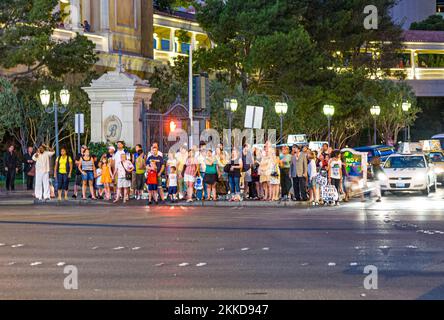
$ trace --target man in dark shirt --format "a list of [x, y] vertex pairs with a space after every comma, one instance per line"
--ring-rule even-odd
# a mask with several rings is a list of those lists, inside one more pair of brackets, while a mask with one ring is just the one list
[[33, 190], [33, 185], [34, 177], [35, 173], [30, 175], [31, 170], [35, 164], [36, 163], [32, 160], [32, 156], [34, 155], [33, 147], [31, 146], [27, 148], [27, 152], [24, 156], [24, 170], [26, 175], [27, 185], [27, 190]]
[[15, 176], [18, 169], [17, 167], [18, 161], [17, 155], [16, 155], [14, 146], [10, 145], [7, 152], [5, 153], [4, 158], [4, 163], [6, 174], [6, 187], [7, 191], [14, 191], [15, 189]]

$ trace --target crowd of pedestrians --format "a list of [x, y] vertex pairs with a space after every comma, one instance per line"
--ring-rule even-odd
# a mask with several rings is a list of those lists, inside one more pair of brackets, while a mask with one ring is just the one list
[[[119, 141], [116, 146], [110, 145], [106, 153], [99, 155], [92, 154], [87, 146], [82, 146], [79, 154], [72, 158], [63, 146], [57, 158], [53, 149], [42, 144], [35, 152], [30, 146], [23, 159], [27, 190], [34, 188], [34, 196], [41, 201], [48, 201], [52, 198], [62, 201], [69, 198], [71, 177], [74, 185], [71, 197], [85, 200], [89, 198], [93, 200], [100, 199], [125, 203], [130, 200], [144, 200], [149, 205], [182, 200], [187, 202], [200, 201], [218, 201], [223, 200], [237, 202], [245, 200], [270, 201], [309, 201], [313, 206], [328, 202], [337, 204], [341, 201], [348, 201], [351, 187], [359, 178], [348, 173], [340, 151], [332, 149], [325, 143], [319, 151], [311, 150], [306, 146], [293, 145], [276, 148], [268, 142], [261, 146], [252, 146], [245, 144], [241, 149], [234, 148], [229, 153], [221, 144], [212, 149], [203, 142], [189, 150], [183, 145], [178, 152], [169, 152], [166, 156], [161, 152], [157, 143], [153, 143], [148, 152], [144, 152], [142, 145], [137, 145], [132, 153], [127, 150], [123, 142]], [[4, 158], [7, 190], [13, 191], [15, 176], [19, 161], [13, 146], [9, 146]], [[328, 186], [337, 196], [327, 200], [324, 194]]]

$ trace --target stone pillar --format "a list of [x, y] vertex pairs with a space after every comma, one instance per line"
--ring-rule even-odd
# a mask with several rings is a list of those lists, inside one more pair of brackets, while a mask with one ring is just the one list
[[105, 142], [114, 143], [120, 140], [124, 140], [128, 146], [133, 147], [137, 144], [143, 142], [142, 126], [142, 122], [140, 118], [141, 106], [141, 102], [143, 99], [148, 106], [154, 93], [157, 89], [151, 88], [148, 82], [144, 81], [137, 77], [128, 73], [115, 70], [105, 74], [97, 80], [93, 80], [90, 86], [82, 88], [89, 96], [91, 111], [91, 142]]
[[416, 52], [417, 51], [413, 50], [411, 52], [411, 77], [412, 79], [416, 79]]
[[175, 47], [175, 33], [176, 29], [172, 28], [170, 30], [170, 51], [172, 52], [176, 52]]
[[92, 0], [82, 0], [82, 18], [81, 22], [82, 24], [84, 20], [88, 21], [88, 22], [91, 26], [91, 5], [90, 1]]
[[80, 0], [70, 0], [70, 19], [73, 31], [81, 31], [81, 15], [80, 4]]
[[109, 29], [109, 0], [100, 0], [100, 28], [102, 32], [108, 31]]

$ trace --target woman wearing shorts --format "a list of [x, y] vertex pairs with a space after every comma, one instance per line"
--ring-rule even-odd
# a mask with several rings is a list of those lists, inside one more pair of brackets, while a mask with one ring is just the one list
[[96, 170], [93, 159], [90, 155], [89, 149], [86, 149], [83, 156], [81, 157], [79, 165], [79, 169], [82, 175], [82, 199], [85, 200], [87, 199], [86, 194], [87, 185], [89, 185], [90, 192], [92, 199], [96, 200], [94, 189], [94, 180], [96, 177]]
[[206, 163], [205, 170], [204, 183], [206, 184], [207, 190], [207, 201], [213, 200], [216, 201], [217, 199], [216, 190], [216, 186], [218, 175], [217, 160], [213, 155], [211, 150], [208, 150], [207, 153], [205, 160], [205, 165]]

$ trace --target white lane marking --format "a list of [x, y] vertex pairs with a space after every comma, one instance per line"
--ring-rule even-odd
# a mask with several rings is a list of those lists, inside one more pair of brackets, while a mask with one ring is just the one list
[[201, 267], [207, 265], [207, 263], [203, 262], [196, 264], [196, 267]]
[[96, 246], [91, 248], [93, 250], [99, 249], [98, 248], [100, 247]]
[[330, 262], [329, 261], [328, 266], [336, 266], [336, 263], [332, 262]]
[[23, 244], [17, 244], [10, 246], [13, 248], [17, 248], [22, 247], [25, 245]]
[[218, 248], [217, 251], [224, 251], [226, 249], [222, 248]]
[[157, 267], [160, 267], [165, 265], [165, 263], [159, 263], [154, 265]]
[[1, 243], [0, 242], [0, 247], [5, 246], [7, 244]]
[[407, 247], [406, 245], [406, 248], [413, 249], [417, 249], [417, 246], [412, 245], [408, 245]]
[[141, 247], [133, 247], [132, 250], [137, 250], [141, 249]]
[[247, 251], [250, 249], [247, 247], [243, 248], [242, 247], [241, 251]]
[[359, 264], [355, 262], [351, 262], [350, 265], [352, 267], [356, 266]]
[[305, 266], [309, 265], [309, 263], [302, 263], [301, 266]]
[[57, 262], [57, 266], [63, 266], [67, 263], [63, 262], [59, 262], [58, 264]]
[[42, 264], [42, 262], [38, 261], [36, 262], [34, 262], [29, 265], [31, 266], [37, 266]]
[[388, 249], [391, 247], [387, 246], [383, 245], [385, 246], [379, 246], [379, 249], [384, 250], [384, 249]]
[[125, 248], [125, 247], [120, 246], [118, 247], [113, 248], [113, 250], [121, 250]]
[[15, 264], [17, 262], [10, 262], [6, 264], [9, 266], [11, 266]]
[[178, 265], [180, 267], [184, 267], [189, 265], [190, 264], [185, 262]]
[[271, 248], [265, 247], [263, 248], [262, 249], [262, 250], [267, 251]]

